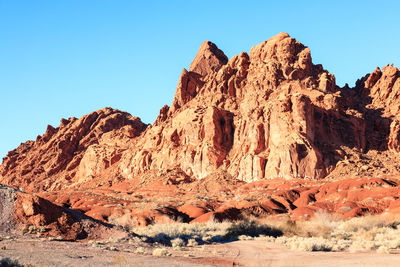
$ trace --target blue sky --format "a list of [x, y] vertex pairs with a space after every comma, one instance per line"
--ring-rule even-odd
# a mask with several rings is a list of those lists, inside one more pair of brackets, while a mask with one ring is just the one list
[[249, 51], [251, 47], [283, 31], [310, 47], [314, 63], [320, 63], [336, 76], [338, 85], [354, 84], [356, 80], [380, 66], [393, 63], [400, 67], [400, 24], [398, 15], [400, 4], [396, 1], [300, 1], [207, 1], [128, 1], [76, 0], [44, 1], [0, 0], [0, 110], [1, 114], [0, 147], [0, 158], [23, 142], [44, 133], [47, 123], [57, 127], [61, 118], [78, 117], [107, 106], [123, 110], [141, 118], [144, 122], [152, 123], [163, 105], [171, 103], [182, 68], [187, 68], [203, 40], [213, 41], [230, 57], [243, 51]]

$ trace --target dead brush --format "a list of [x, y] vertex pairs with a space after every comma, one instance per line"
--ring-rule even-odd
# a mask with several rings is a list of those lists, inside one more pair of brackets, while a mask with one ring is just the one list
[[251, 237], [257, 237], [261, 235], [268, 236], [277, 237], [283, 235], [283, 232], [279, 229], [270, 226], [265, 224], [260, 224], [254, 220], [242, 220], [244, 221], [239, 221], [231, 224], [229, 228], [226, 231], [228, 232], [224, 235], [224, 239], [229, 240], [237, 240], [239, 236], [245, 235]]

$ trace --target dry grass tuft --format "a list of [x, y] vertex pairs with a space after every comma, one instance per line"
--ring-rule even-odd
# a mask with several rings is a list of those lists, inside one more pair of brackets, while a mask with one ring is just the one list
[[154, 248], [152, 255], [155, 256], [159, 257], [166, 256], [171, 256], [171, 252], [170, 254], [167, 249], [163, 248], [156, 248], [155, 250]]
[[293, 249], [307, 251], [347, 251], [354, 252], [375, 250], [380, 253], [390, 253], [391, 250], [400, 249], [400, 222], [397, 218], [393, 218], [381, 215], [358, 217], [346, 220], [342, 220], [329, 214], [321, 213], [317, 213], [311, 220], [294, 222], [290, 221], [272, 221], [268, 223], [283, 232], [285, 236], [268, 240], [285, 245]]
[[225, 222], [219, 223], [215, 222], [187, 224], [183, 223], [165, 224], [158, 224], [145, 227], [134, 228], [133, 231], [149, 242], [179, 249], [186, 246], [194, 246], [216, 242], [223, 242], [237, 240], [263, 240], [284, 245], [292, 249], [304, 251], [347, 251], [354, 252], [375, 250], [379, 253], [390, 253], [394, 250], [400, 249], [400, 220], [381, 215], [359, 217], [345, 220], [323, 213], [318, 213], [308, 221], [300, 221], [294, 222], [287, 218], [280, 219], [275, 217], [267, 219], [257, 220], [253, 218], [237, 222]]
[[247, 236], [254, 237], [262, 235], [274, 236], [276, 237], [282, 235], [282, 232], [267, 225], [259, 224], [254, 221], [242, 221], [234, 223], [228, 222], [219, 223], [215, 222], [186, 224], [184, 223], [162, 224], [158, 224], [142, 227], [134, 228], [133, 230], [136, 234], [147, 237], [149, 241], [167, 246], [177, 247], [190, 246], [215, 242], [238, 240], [240, 236], [246, 235]]

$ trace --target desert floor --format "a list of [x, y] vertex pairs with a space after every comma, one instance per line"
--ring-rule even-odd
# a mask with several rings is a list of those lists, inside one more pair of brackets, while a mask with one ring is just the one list
[[11, 238], [0, 240], [0, 257], [16, 260], [21, 264], [30, 264], [30, 266], [353, 266], [400, 266], [400, 251], [395, 251], [390, 254], [381, 254], [374, 252], [360, 252], [356, 253], [342, 252], [312, 252], [294, 251], [280, 245], [264, 241], [237, 241], [228, 243], [181, 248], [178, 250], [167, 247], [170, 256], [157, 257], [152, 255], [153, 247], [146, 247], [138, 254], [137, 247], [126, 242], [121, 242], [112, 246], [97, 247], [92, 244], [75, 242], [53, 241], [36, 238]]

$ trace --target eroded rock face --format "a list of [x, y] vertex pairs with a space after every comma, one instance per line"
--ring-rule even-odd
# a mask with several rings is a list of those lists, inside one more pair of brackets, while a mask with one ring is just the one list
[[[121, 161], [121, 173], [128, 179], [150, 170], [163, 170], [178, 167], [191, 176], [202, 178], [222, 168], [235, 177], [247, 181], [276, 177], [323, 178], [333, 169], [340, 156], [337, 152], [339, 146], [346, 145], [358, 150], [365, 150], [365, 124], [362, 117], [352, 116], [342, 112], [348, 108], [343, 105], [341, 92], [336, 85], [334, 76], [323, 69], [321, 65], [313, 65], [309, 49], [284, 32], [252, 48], [249, 56], [246, 52], [233, 57], [227, 62], [216, 59], [221, 57], [219, 49], [204, 49], [203, 44], [189, 71], [183, 70], [172, 105], [167, 114], [164, 107], [155, 123], [129, 153], [125, 153]], [[199, 68], [206, 71], [199, 71], [197, 67], [200, 61], [202, 66], [215, 66]]]
[[390, 131], [388, 143], [388, 148], [393, 151], [398, 152], [400, 152], [400, 122], [399, 120], [395, 120], [391, 123], [390, 127]]
[[362, 92], [364, 96], [370, 98], [366, 100], [369, 100], [370, 108], [377, 109], [381, 109], [382, 115], [385, 116], [395, 116], [399, 114], [400, 108], [398, 104], [400, 101], [400, 97], [399, 93], [400, 87], [400, 80], [398, 79], [400, 76], [400, 71], [395, 67], [389, 65], [382, 68], [382, 71], [379, 67], [373, 72], [360, 80], [359, 82], [359, 86], [362, 86]]
[[76, 218], [70, 213], [64, 209], [42, 198], [30, 194], [18, 193], [18, 197], [15, 203], [15, 220], [20, 225], [33, 226], [37, 229], [43, 228], [49, 236], [60, 236], [64, 239], [69, 240], [73, 240], [85, 238], [86, 235], [82, 227], [77, 218]]
[[204, 41], [201, 45], [198, 52], [196, 56], [190, 65], [189, 71], [197, 73], [201, 75], [201, 76], [205, 76], [210, 73], [218, 71], [221, 67], [223, 65], [227, 63], [228, 59], [224, 53], [213, 43], [209, 41]]
[[[115, 229], [109, 228], [109, 225], [105, 224], [76, 211], [55, 204], [48, 200], [33, 194], [22, 192], [10, 187], [0, 185], [0, 233], [16, 235], [22, 234], [32, 234], [43, 238], [47, 237], [60, 238], [64, 240], [74, 241], [80, 239], [89, 239], [108, 238], [111, 236], [119, 236], [123, 237], [127, 234]], [[66, 203], [61, 203], [65, 206], [70, 206]], [[63, 198], [69, 202], [71, 200]]]
[[[74, 181], [75, 176], [87, 149], [93, 145], [97, 144], [104, 133], [119, 131], [120, 136], [115, 138], [111, 149], [113, 152], [108, 153], [101, 161], [106, 161], [101, 168], [105, 169], [115, 162], [119, 156], [115, 154], [120, 150], [115, 150], [124, 138], [129, 139], [139, 136], [147, 127], [139, 118], [131, 116], [127, 113], [109, 108], [106, 108], [93, 112], [79, 119], [74, 118], [62, 119], [59, 127], [55, 128], [49, 125], [44, 135], [37, 137], [36, 141], [29, 141], [20, 145], [17, 149], [10, 151], [4, 159], [0, 169], [1, 182], [8, 185], [35, 191], [53, 189], [60, 189]], [[94, 151], [93, 147], [90, 151]]]
[[246, 182], [278, 177], [285, 178], [309, 178], [320, 179], [330, 174], [349, 153], [361, 153], [373, 149], [398, 151], [398, 126], [393, 118], [397, 115], [396, 105], [388, 107], [384, 105], [389, 100], [396, 104], [399, 70], [389, 66], [375, 71], [359, 81], [356, 88], [339, 88], [335, 82], [335, 77], [321, 66], [313, 64], [310, 49], [283, 32], [252, 48], [249, 54], [244, 52], [233, 57], [229, 60], [217, 46], [209, 41], [203, 42], [189, 69], [182, 72], [171, 107], [164, 106], [154, 124], [147, 128], [139, 119], [122, 112], [109, 109], [100, 110], [78, 119], [62, 120], [58, 129], [49, 126], [45, 134], [34, 142], [30, 140], [9, 153], [0, 168], [1, 182], [35, 191], [68, 188], [90, 188], [110, 185], [119, 181], [148, 177], [149, 173], [162, 176], [175, 168], [192, 179], [201, 179], [219, 171], [225, 171], [230, 175]]
[[75, 240], [80, 237], [83, 238], [83, 230], [77, 219], [68, 212], [62, 208], [53, 204], [45, 199], [18, 191], [10, 187], [0, 186], [0, 196], [1, 200], [0, 205], [0, 232], [10, 232], [17, 233], [25, 228], [31, 227], [36, 230], [40, 228], [49, 236], [60, 236], [68, 240]]

